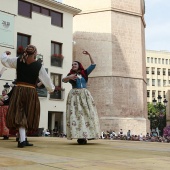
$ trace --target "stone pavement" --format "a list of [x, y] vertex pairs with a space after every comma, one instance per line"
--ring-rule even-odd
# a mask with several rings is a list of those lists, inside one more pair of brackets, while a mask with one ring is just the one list
[[78, 145], [75, 140], [70, 141], [65, 138], [47, 137], [30, 137], [29, 139], [34, 145], [33, 147], [17, 148], [16, 145], [15, 138], [10, 138], [10, 140], [5, 141], [0, 139], [0, 170], [80, 170], [144, 170], [159, 170], [157, 169], [170, 170], [169, 160], [170, 162], [170, 143], [162, 143], [140, 142], [125, 141], [105, 140], [98, 140], [88, 141], [88, 145]]

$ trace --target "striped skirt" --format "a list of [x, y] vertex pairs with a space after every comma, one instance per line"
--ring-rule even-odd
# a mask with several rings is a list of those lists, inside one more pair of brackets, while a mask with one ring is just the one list
[[67, 100], [66, 119], [67, 126], [66, 127], [67, 135], [67, 139], [98, 139], [100, 134], [99, 121], [97, 112], [95, 104], [93, 99], [90, 93], [87, 89], [72, 89], [69, 93]]
[[9, 106], [6, 118], [6, 123], [8, 128], [11, 129], [17, 129], [20, 127], [24, 127], [28, 130], [35, 130], [39, 127], [40, 111], [40, 104], [38, 96], [35, 88], [28, 87], [22, 86], [15, 86], [13, 90], [13, 91], [12, 95], [10, 99]]

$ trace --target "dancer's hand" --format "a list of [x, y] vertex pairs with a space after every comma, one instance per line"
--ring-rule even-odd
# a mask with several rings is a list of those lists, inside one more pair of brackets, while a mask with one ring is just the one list
[[83, 54], [87, 55], [91, 55], [87, 52], [89, 51], [85, 51], [84, 49]]
[[11, 55], [11, 52], [10, 51], [6, 51], [7, 56], [8, 55]]
[[76, 75], [77, 74], [71, 74], [70, 76], [69, 74], [69, 79], [71, 80], [75, 80], [74, 81], [78, 78]]

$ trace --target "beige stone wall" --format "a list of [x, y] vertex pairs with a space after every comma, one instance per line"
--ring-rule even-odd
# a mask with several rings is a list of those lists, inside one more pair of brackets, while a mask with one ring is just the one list
[[[96, 11], [100, 10], [111, 9], [111, 8], [117, 10], [126, 11], [136, 13], [141, 13], [142, 9], [142, 5], [141, 5], [143, 0], [99, 0], [85, 0], [85, 2], [83, 2], [79, 0], [63, 0], [63, 2], [69, 5], [80, 8], [82, 11], [82, 13], [92, 11]], [[85, 5], [85, 4], [89, 4], [90, 5]]]
[[76, 43], [74, 46], [74, 59], [79, 60], [86, 68], [90, 63], [89, 58], [81, 53], [84, 49], [90, 52], [97, 64], [96, 68], [90, 76], [88, 86], [95, 100], [97, 107], [101, 126], [101, 130], [114, 130], [118, 132], [121, 127], [125, 133], [129, 130], [134, 131], [134, 134], [139, 134], [148, 132], [148, 126], [146, 102], [146, 75], [145, 50], [144, 25], [142, 19], [142, 6], [140, 0], [124, 0], [126, 1], [118, 0], [101, 0], [99, 5], [98, 1], [90, 1], [88, 0], [81, 2], [77, 0], [65, 0], [64, 3], [68, 2], [69, 4], [82, 9], [82, 14], [74, 16], [74, 28], [73, 26], [74, 34], [74, 40]]

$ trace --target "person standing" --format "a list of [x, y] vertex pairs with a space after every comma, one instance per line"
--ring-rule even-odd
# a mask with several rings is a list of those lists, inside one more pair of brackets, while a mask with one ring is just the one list
[[61, 80], [66, 83], [69, 82], [72, 86], [72, 88], [68, 95], [67, 101], [66, 112], [66, 123], [67, 139], [79, 139], [76, 141], [80, 144], [86, 144], [88, 138], [88, 140], [93, 139], [98, 139], [100, 135], [99, 121], [96, 106], [92, 96], [90, 92], [86, 89], [86, 85], [88, 81], [88, 75], [92, 72], [96, 65], [90, 54], [86, 51], [83, 51], [83, 54], [88, 55], [90, 59], [91, 63], [91, 65], [85, 70], [80, 62], [76, 61], [75, 60], [72, 64], [72, 68], [69, 73], [66, 77]]
[[49, 92], [53, 92], [55, 88], [51, 80], [42, 64], [36, 61], [37, 50], [35, 46], [31, 45], [28, 45], [25, 49], [23, 54], [21, 58], [13, 57], [7, 57], [12, 53], [8, 51], [2, 54], [1, 61], [2, 63], [5, 67], [14, 68], [16, 69], [17, 77], [17, 82], [15, 88], [14, 88], [11, 96], [9, 105], [8, 109], [6, 122], [9, 129], [19, 129], [19, 132], [20, 138], [18, 142], [18, 148], [22, 148], [26, 146], [30, 146], [33, 144], [29, 144], [26, 137], [26, 130], [34, 130], [38, 129], [40, 116], [40, 104], [38, 96], [35, 88], [38, 77], [41, 81], [46, 87]]

